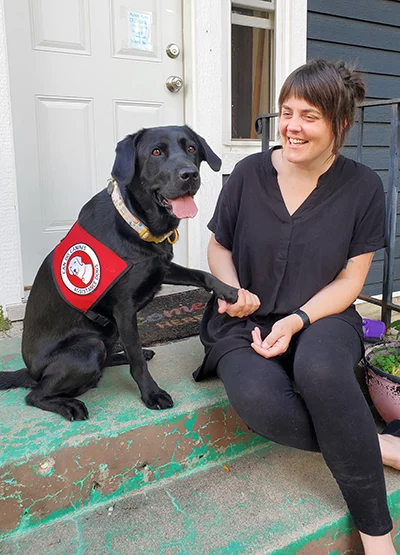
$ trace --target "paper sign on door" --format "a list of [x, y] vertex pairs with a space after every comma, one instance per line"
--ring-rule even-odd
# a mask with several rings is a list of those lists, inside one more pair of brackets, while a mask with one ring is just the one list
[[129, 27], [128, 32], [128, 46], [133, 49], [147, 51], [153, 51], [151, 36], [152, 15], [149, 13], [141, 13], [129, 11], [128, 16]]

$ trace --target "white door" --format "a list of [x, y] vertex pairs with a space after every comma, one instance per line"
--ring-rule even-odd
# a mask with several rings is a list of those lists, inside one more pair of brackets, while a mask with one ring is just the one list
[[[167, 56], [166, 47], [172, 42], [182, 49], [182, 23], [181, 0], [5, 0], [6, 26], [9, 62], [23, 264], [25, 285], [30, 285], [42, 260], [62, 238], [74, 222], [82, 205], [94, 194], [106, 186], [113, 163], [116, 141], [143, 127], [183, 123], [183, 91], [172, 93], [166, 87], [166, 79], [171, 76], [183, 77], [182, 54], [175, 58]], [[175, 246], [175, 258], [178, 263], [187, 264], [187, 228], [184, 220], [180, 227], [180, 239]]]

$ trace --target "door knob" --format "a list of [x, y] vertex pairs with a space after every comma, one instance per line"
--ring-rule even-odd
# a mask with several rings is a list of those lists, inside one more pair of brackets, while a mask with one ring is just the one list
[[173, 43], [170, 43], [166, 48], [166, 52], [169, 57], [173, 59], [177, 58], [179, 56], [180, 52], [180, 50], [179, 46]]
[[183, 79], [177, 76], [170, 76], [166, 81], [166, 86], [169, 91], [175, 93], [182, 89], [183, 85]]

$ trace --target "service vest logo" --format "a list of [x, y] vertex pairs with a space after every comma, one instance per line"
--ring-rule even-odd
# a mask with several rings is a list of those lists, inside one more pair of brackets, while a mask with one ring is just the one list
[[87, 232], [76, 222], [66, 236], [54, 249], [52, 257], [52, 273], [58, 290], [63, 299], [72, 306], [83, 312], [90, 310], [125, 273], [132, 267], [101, 242]]
[[99, 260], [93, 249], [84, 243], [78, 243], [69, 248], [62, 259], [60, 271], [63, 282], [68, 289], [78, 295], [87, 295], [93, 292], [99, 285], [101, 273]]

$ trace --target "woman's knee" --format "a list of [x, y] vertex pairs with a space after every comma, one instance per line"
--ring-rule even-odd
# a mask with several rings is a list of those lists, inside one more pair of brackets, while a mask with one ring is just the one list
[[251, 430], [269, 439], [274, 439], [276, 432], [285, 420], [287, 416], [286, 411], [287, 403], [283, 396], [278, 393], [272, 396], [269, 395], [257, 388], [252, 388], [247, 386], [229, 393], [227, 390], [229, 400], [233, 408], [238, 415], [247, 425]]
[[240, 357], [243, 363], [238, 365], [238, 359], [224, 355], [223, 363], [219, 365], [217, 373], [224, 384], [227, 395], [231, 404], [236, 412], [246, 423], [250, 428], [254, 429], [260, 421], [269, 422], [273, 428], [275, 423], [283, 418], [288, 397], [293, 394], [292, 383], [278, 363], [270, 364], [260, 364], [259, 355], [246, 357]]
[[294, 391], [292, 381], [277, 359], [264, 359], [255, 353], [253, 357], [244, 357], [243, 364], [238, 371], [237, 360], [233, 360], [228, 355], [224, 356], [218, 369], [218, 373], [224, 384], [230, 403], [238, 415], [247, 425], [250, 429], [265, 438], [294, 447], [314, 451], [319, 449], [311, 423], [309, 414], [299, 393]]
[[358, 359], [355, 353], [356, 349], [349, 348], [349, 346], [339, 341], [331, 340], [327, 340], [312, 344], [307, 344], [299, 345], [295, 355], [293, 369], [294, 379], [297, 386], [302, 395], [307, 394], [316, 395], [320, 397], [326, 395], [331, 396], [341, 392], [344, 388], [348, 390], [357, 386], [354, 370]]
[[354, 363], [353, 359], [345, 349], [338, 348], [333, 351], [329, 349], [317, 352], [303, 352], [296, 355], [293, 368], [294, 378], [297, 386], [305, 385], [309, 388], [313, 388], [317, 392], [323, 387], [328, 387], [343, 386], [345, 383], [354, 379]]
[[327, 317], [319, 320], [301, 334], [297, 344], [295, 362], [303, 365], [309, 361], [312, 365], [314, 361], [319, 364], [325, 361], [330, 364], [336, 365], [342, 361], [354, 367], [362, 355], [362, 348], [360, 339], [355, 329], [346, 322], [339, 319]]

